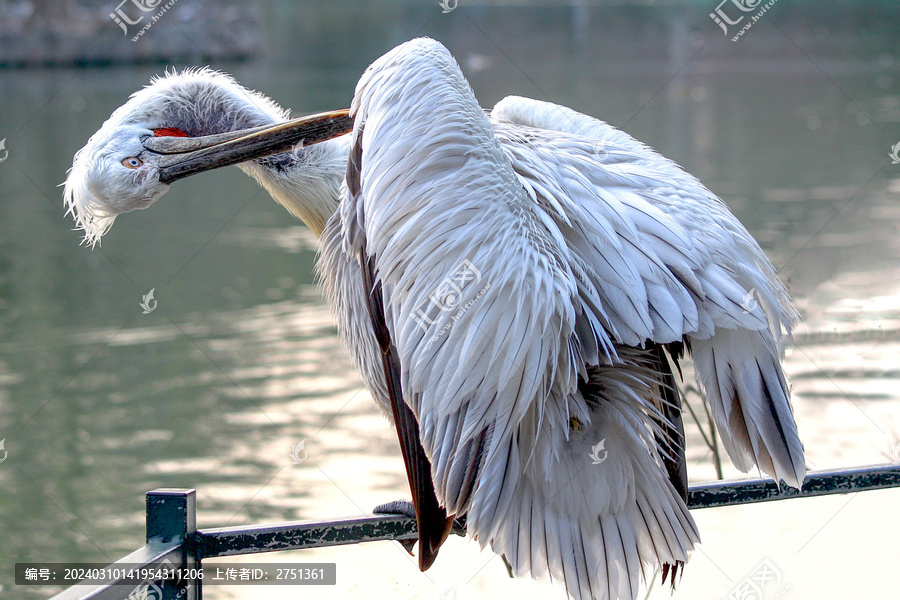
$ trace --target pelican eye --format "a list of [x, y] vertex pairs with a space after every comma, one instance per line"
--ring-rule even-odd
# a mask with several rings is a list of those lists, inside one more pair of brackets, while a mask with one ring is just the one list
[[128, 168], [132, 169], [136, 169], [142, 165], [142, 161], [136, 157], [130, 157], [121, 161], [122, 165]]

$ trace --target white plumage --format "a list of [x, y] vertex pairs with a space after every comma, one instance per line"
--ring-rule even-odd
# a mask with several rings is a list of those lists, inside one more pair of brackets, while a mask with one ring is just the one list
[[[437, 496], [449, 513], [466, 514], [469, 533], [507, 558], [517, 573], [561, 578], [574, 599], [635, 598], [646, 565], [683, 563], [699, 537], [664, 457], [683, 455], [670, 417], [666, 354], [682, 343], [694, 354], [697, 378], [731, 459], [744, 472], [754, 466], [798, 488], [805, 474], [803, 453], [789, 403], [789, 388], [780, 364], [781, 342], [797, 318], [786, 290], [759, 246], [719, 199], [675, 164], [607, 124], [564, 107], [519, 97], [504, 98], [487, 116], [447, 50], [434, 40], [418, 39], [399, 46], [375, 62], [359, 80], [351, 109], [356, 121], [352, 135], [288, 157], [262, 159], [243, 167], [322, 236], [318, 269], [344, 339], [377, 403], [390, 415], [392, 410], [379, 336], [373, 326], [373, 311], [381, 311], [395, 356], [403, 398], [415, 415]], [[69, 175], [66, 200], [90, 238], [90, 207], [103, 202], [104, 193], [91, 195], [72, 177], [89, 169], [83, 165]], [[384, 301], [372, 308], [368, 276]], [[602, 440], [603, 461], [591, 460]], [[347, 166], [340, 199], [336, 191]]]

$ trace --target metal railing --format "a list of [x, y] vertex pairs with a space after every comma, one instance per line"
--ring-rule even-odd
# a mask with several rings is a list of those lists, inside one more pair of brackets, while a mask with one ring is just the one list
[[[352, 544], [364, 542], [415, 539], [417, 535], [415, 520], [404, 516], [371, 516], [350, 518], [327, 522], [289, 522], [273, 525], [224, 527], [200, 530], [196, 529], [196, 491], [191, 489], [158, 489], [146, 493], [146, 545], [110, 565], [179, 566], [184, 569], [200, 568], [202, 560], [227, 556]], [[688, 504], [691, 509], [709, 508], [900, 487], [900, 464], [888, 464], [847, 470], [812, 472], [805, 478], [802, 492], [788, 487], [779, 488], [772, 479], [731, 480], [700, 484], [689, 489]], [[75, 585], [55, 596], [53, 600], [123, 600], [134, 590], [117, 579], [100, 585]], [[202, 595], [201, 582], [196, 580], [176, 583], [158, 582], [161, 600], [200, 600]]]

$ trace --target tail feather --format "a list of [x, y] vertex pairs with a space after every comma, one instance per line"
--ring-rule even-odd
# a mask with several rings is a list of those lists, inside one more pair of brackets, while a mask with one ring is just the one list
[[[642, 574], [646, 580], [649, 565], [682, 564], [700, 537], [684, 501], [669, 479], [661, 460], [649, 395], [657, 393], [656, 385], [645, 385], [646, 398], [638, 397], [635, 374], [619, 367], [607, 369], [601, 401], [588, 401], [590, 422], [579, 421], [570, 428], [569, 421], [551, 417], [559, 408], [545, 407], [544, 421], [536, 437], [529, 434], [534, 430], [525, 422], [509, 441], [509, 445], [486, 459], [467, 517], [467, 525], [479, 541], [506, 557], [516, 574], [538, 577], [548, 573], [554, 578], [564, 580], [570, 595], [577, 600], [636, 599]], [[605, 439], [603, 451], [592, 459], [592, 450]], [[627, 380], [630, 386], [618, 385]]]
[[800, 488], [806, 472], [803, 451], [789, 401], [790, 391], [781, 366], [777, 350], [768, 330], [719, 329], [711, 339], [692, 341], [693, 358], [697, 369], [697, 379], [711, 410], [725, 448], [736, 467], [747, 473], [755, 463], [763, 471], [777, 480], [782, 480], [792, 487]]

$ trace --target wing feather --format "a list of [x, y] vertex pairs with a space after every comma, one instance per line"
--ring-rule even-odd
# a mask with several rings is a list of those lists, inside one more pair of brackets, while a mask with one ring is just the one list
[[562, 106], [511, 96], [498, 103], [490, 114], [503, 148], [526, 188], [534, 190], [536, 200], [566, 231], [569, 247], [588, 281], [578, 281], [581, 288], [593, 287], [598, 297], [591, 305], [596, 322], [604, 324], [615, 342], [633, 346], [689, 340], [694, 348], [698, 381], [713, 414], [728, 454], [737, 467], [746, 471], [755, 464], [772, 476], [799, 488], [805, 473], [803, 451], [790, 408], [789, 390], [780, 362], [783, 341], [798, 318], [787, 292], [761, 248], [718, 198], [675, 164], [612, 126]]

